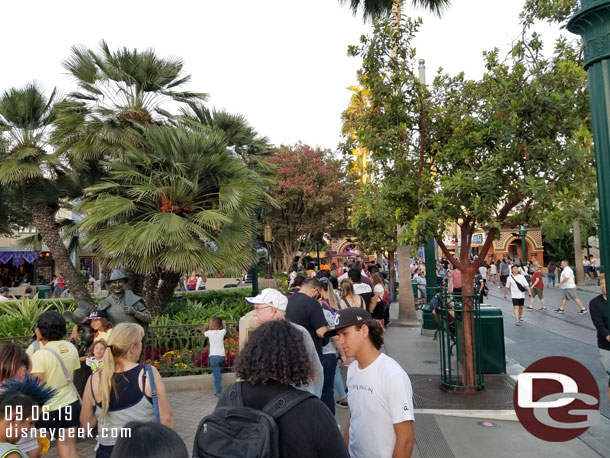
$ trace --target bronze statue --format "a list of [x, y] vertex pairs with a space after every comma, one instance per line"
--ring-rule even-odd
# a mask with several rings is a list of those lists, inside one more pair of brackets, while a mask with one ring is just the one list
[[110, 278], [106, 283], [110, 295], [99, 304], [98, 309], [105, 310], [108, 316], [108, 320], [114, 325], [124, 322], [140, 324], [146, 331], [148, 325], [152, 320], [152, 315], [145, 305], [141, 298], [128, 289], [126, 289], [128, 277], [119, 269], [115, 269], [111, 274]]

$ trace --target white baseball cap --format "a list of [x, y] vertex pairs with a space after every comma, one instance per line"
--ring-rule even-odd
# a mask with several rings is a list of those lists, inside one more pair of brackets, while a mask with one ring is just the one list
[[246, 297], [245, 299], [247, 303], [254, 304], [266, 304], [270, 305], [274, 307], [280, 311], [285, 312], [288, 304], [288, 299], [282, 293], [275, 289], [271, 288], [266, 288], [259, 293], [256, 297]]

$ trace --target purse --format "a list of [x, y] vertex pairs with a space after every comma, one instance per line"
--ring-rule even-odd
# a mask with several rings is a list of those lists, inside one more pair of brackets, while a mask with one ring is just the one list
[[517, 286], [518, 288], [521, 292], [524, 292], [528, 289], [521, 284], [522, 283], [517, 282], [515, 278], [514, 278], [512, 274], [511, 277]]

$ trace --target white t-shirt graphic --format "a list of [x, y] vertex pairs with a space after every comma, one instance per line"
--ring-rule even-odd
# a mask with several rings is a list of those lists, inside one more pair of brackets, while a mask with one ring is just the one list
[[396, 438], [393, 425], [406, 421], [413, 421], [414, 417], [411, 382], [407, 374], [395, 360], [382, 353], [375, 361], [364, 369], [358, 369], [358, 361], [354, 361], [348, 368], [347, 382], [348, 390], [348, 401], [351, 412], [349, 439], [349, 452], [351, 458], [391, 458], [395, 446]]

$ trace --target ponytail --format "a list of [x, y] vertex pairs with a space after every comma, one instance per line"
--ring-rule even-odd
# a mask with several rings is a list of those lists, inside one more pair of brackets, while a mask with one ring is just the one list
[[117, 398], [118, 392], [113, 376], [116, 370], [121, 363], [117, 364], [117, 359], [122, 359], [126, 357], [131, 347], [141, 342], [144, 336], [144, 329], [139, 324], [133, 323], [121, 323], [114, 327], [110, 335], [107, 348], [104, 353], [104, 364], [102, 368], [99, 372], [100, 376], [99, 387], [101, 395], [101, 403], [104, 421], [106, 421], [112, 390]]

